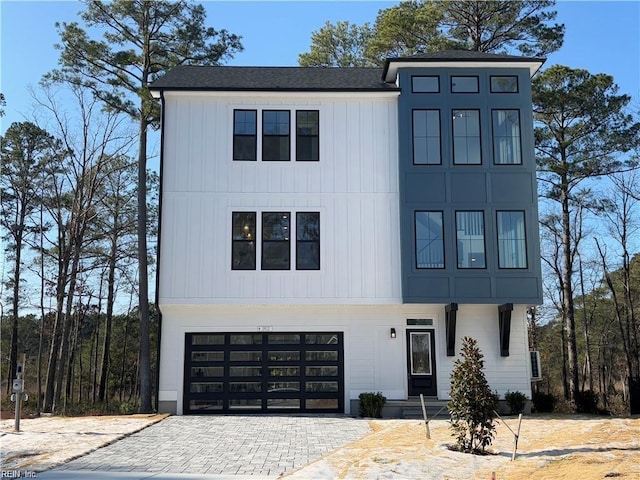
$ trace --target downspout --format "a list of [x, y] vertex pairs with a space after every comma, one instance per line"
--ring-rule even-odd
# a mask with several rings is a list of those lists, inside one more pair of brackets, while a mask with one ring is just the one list
[[160, 268], [161, 242], [162, 208], [163, 180], [163, 165], [165, 113], [165, 106], [164, 91], [160, 90], [160, 96], [161, 110], [160, 141], [159, 182], [159, 197], [157, 243], [155, 291], [155, 302], [158, 315], [157, 350], [157, 356], [156, 361], [157, 365], [156, 382], [155, 411], [159, 412], [159, 400], [160, 368], [162, 325], [162, 313], [159, 306], [159, 290]]

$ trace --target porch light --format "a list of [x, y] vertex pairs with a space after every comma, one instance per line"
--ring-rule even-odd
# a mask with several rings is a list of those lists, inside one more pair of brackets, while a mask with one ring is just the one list
[[396, 337], [396, 332], [395, 328], [391, 328], [390, 331], [390, 338], [395, 339]]

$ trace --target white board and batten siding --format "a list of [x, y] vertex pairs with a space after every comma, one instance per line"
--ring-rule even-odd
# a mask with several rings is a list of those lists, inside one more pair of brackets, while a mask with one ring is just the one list
[[[397, 117], [396, 96], [387, 94], [315, 95], [289, 93], [285, 95], [192, 93], [165, 93], [161, 250], [173, 253], [160, 256], [160, 305], [248, 304], [401, 304], [399, 220], [398, 216]], [[295, 271], [295, 237], [291, 243], [292, 269], [287, 271], [260, 271], [259, 242], [257, 268], [251, 271], [231, 271], [231, 224], [233, 211], [257, 211], [259, 220], [261, 211], [316, 211], [320, 212], [321, 250], [321, 267], [319, 271]], [[258, 158], [261, 151], [261, 111], [265, 109], [291, 110], [291, 162], [233, 162], [233, 109], [254, 109], [258, 111]], [[315, 162], [295, 162], [295, 110], [319, 110], [319, 160]]]

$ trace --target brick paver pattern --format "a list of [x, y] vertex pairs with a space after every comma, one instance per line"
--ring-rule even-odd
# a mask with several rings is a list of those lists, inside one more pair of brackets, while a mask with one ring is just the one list
[[368, 421], [346, 417], [302, 416], [172, 416], [135, 434], [67, 463], [55, 470], [92, 470], [119, 472], [144, 472], [194, 474], [275, 476], [296, 470], [330, 452], [371, 432]]

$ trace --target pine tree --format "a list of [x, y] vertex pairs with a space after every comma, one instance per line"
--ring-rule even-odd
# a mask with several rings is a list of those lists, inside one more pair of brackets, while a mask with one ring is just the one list
[[487, 446], [491, 445], [495, 432], [494, 421], [497, 404], [497, 398], [492, 392], [485, 377], [483, 356], [479, 348], [476, 340], [470, 337], [464, 337], [461, 352], [462, 358], [457, 359], [454, 363], [454, 369], [451, 375], [451, 399], [448, 405], [451, 417], [451, 429], [457, 441], [456, 448], [463, 452], [476, 453], [484, 452]]

